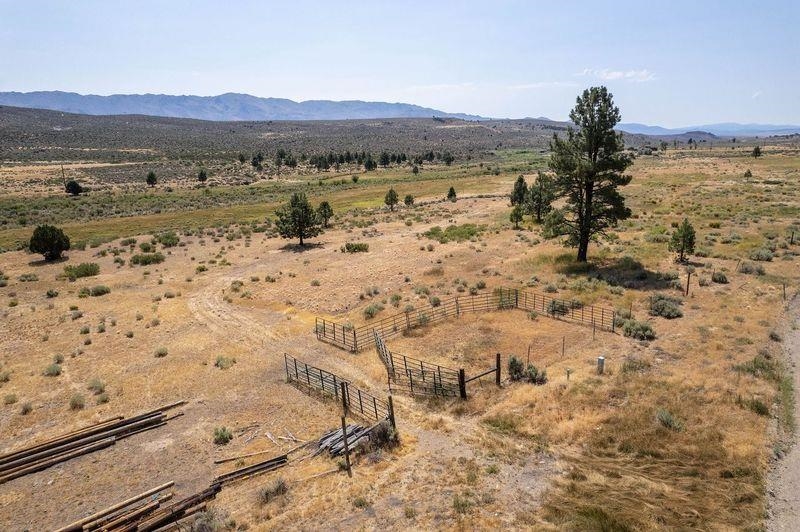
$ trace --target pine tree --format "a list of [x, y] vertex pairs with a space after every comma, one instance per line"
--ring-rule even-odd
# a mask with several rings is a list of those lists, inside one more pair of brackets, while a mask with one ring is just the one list
[[398, 200], [398, 195], [394, 189], [390, 188], [386, 194], [384, 201], [385, 204], [390, 207], [390, 211], [394, 211], [394, 206], [398, 203], [399, 199]]
[[329, 220], [334, 214], [331, 206], [328, 201], [322, 201], [318, 207], [317, 214], [319, 218], [322, 223], [323, 228], [327, 228]]
[[695, 239], [696, 237], [695, 230], [686, 217], [683, 221], [673, 233], [668, 248], [671, 251], [678, 253], [678, 261], [683, 262], [686, 255], [694, 253], [695, 247]]
[[514, 225], [515, 229], [519, 229], [519, 224], [523, 219], [523, 211], [521, 205], [515, 205], [512, 210], [510, 214], [510, 220]]
[[552, 203], [555, 198], [555, 194], [554, 181], [552, 177], [540, 171], [538, 174], [536, 182], [530, 186], [526, 200], [526, 211], [534, 216], [537, 223], [542, 223], [543, 217], [549, 213], [552, 209]]
[[457, 198], [455, 189], [451, 186], [447, 194], [447, 199], [451, 201], [451, 202], [455, 202]]
[[300, 246], [304, 246], [304, 239], [314, 237], [322, 232], [319, 219], [316, 213], [309, 203], [304, 193], [294, 193], [288, 203], [279, 208], [276, 212], [277, 219], [276, 224], [279, 234], [284, 238], [299, 238], [299, 242]]
[[632, 214], [618, 188], [630, 183], [631, 177], [622, 173], [633, 163], [630, 156], [625, 153], [623, 135], [613, 130], [621, 118], [619, 110], [614, 104], [612, 94], [604, 87], [593, 87], [582, 92], [569, 116], [578, 129], [569, 128], [566, 139], [559, 138], [555, 133], [551, 146], [550, 168], [555, 174], [555, 196], [566, 199], [566, 205], [562, 208], [551, 212], [546, 221], [545, 234], [550, 237], [567, 236], [566, 244], [577, 247], [577, 262], [587, 262], [589, 244], [593, 237], [605, 234], [606, 230]]
[[62, 229], [49, 225], [36, 226], [29, 243], [29, 248], [31, 252], [42, 254], [46, 261], [51, 261], [58, 260], [61, 256], [63, 252], [70, 249], [70, 240], [65, 234]]
[[155, 172], [151, 170], [147, 175], [146, 178], [146, 182], [148, 186], [153, 187], [155, 186], [157, 182], [157, 178]]
[[520, 175], [515, 182], [512, 192], [510, 197], [512, 206], [515, 205], [519, 205], [524, 203], [528, 192], [528, 188], [524, 176]]
[[198, 174], [197, 178], [200, 183], [204, 183], [206, 182], [208, 177], [205, 169], [201, 168], [198, 173]]

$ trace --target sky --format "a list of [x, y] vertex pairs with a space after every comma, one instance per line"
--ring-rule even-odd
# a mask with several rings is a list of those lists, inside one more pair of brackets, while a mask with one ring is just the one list
[[648, 2], [496, 0], [492, 1], [286, 1], [276, 2], [191, 0], [85, 1], [0, 0], [0, 91], [60, 90], [90, 94], [150, 93], [212, 95], [233, 92], [301, 101], [315, 99], [407, 102], [441, 110], [502, 118], [543, 117], [565, 120], [579, 92], [590, 86], [607, 85], [614, 95], [624, 121], [675, 127], [722, 122], [800, 124], [800, 1], [705, 0]]

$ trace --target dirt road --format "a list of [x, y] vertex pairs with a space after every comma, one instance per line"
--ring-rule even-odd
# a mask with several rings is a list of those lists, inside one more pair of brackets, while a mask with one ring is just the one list
[[[787, 455], [773, 468], [768, 483], [769, 509], [767, 527], [768, 531], [793, 531], [800, 530], [800, 475], [800, 448], [797, 444], [797, 433], [793, 438], [793, 444]], [[788, 361], [794, 374], [795, 405], [800, 404], [800, 350], [800, 328], [796, 328], [800, 321], [800, 299], [796, 296], [791, 304], [789, 314], [789, 323], [784, 338], [784, 347]], [[795, 408], [796, 425], [800, 426], [800, 412]]]

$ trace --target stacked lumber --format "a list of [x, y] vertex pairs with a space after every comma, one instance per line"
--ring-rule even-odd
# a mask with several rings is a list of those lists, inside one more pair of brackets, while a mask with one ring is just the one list
[[169, 419], [176, 417], [182, 413], [167, 417], [166, 410], [185, 404], [185, 401], [179, 401], [149, 412], [126, 418], [119, 416], [111, 418], [26, 448], [0, 455], [0, 484], [25, 475], [40, 471], [79, 456], [114, 445], [117, 441], [141, 432], [164, 426]]
[[[341, 428], [327, 432], [321, 437], [318, 444], [319, 445], [316, 455], [326, 450], [334, 457], [344, 454], [344, 434]], [[360, 425], [351, 424], [346, 427], [348, 448], [352, 449], [364, 439], [368, 439], [373, 427], [366, 428]]]
[[173, 493], [159, 493], [174, 485], [173, 481], [140, 494], [77, 521], [58, 530], [57, 532], [99, 531], [130, 532], [140, 532], [156, 530], [181, 520], [206, 509], [206, 503], [215, 497], [222, 485], [214, 483], [207, 489], [171, 504], [164, 504], [172, 499]]
[[230, 483], [257, 475], [273, 471], [284, 466], [288, 463], [288, 453], [276, 457], [217, 476], [214, 480], [213, 484], [226, 485]]

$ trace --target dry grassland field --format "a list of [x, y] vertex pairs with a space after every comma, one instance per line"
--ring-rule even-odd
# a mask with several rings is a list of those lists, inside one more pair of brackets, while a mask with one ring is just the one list
[[[689, 150], [684, 143], [653, 155], [639, 155], [628, 170], [633, 182], [620, 190], [634, 214], [589, 248], [589, 264], [575, 263], [575, 251], [545, 237], [528, 215], [517, 230], [509, 220], [509, 194], [518, 174], [530, 181], [547, 166], [549, 129], [524, 137], [525, 121], [482, 125], [493, 137], [460, 136], [447, 145], [453, 127], [409, 121], [408, 153], [417, 153], [418, 132], [427, 127], [437, 131], [435, 152], [452, 151], [454, 163], [426, 162], [417, 175], [404, 163], [368, 172], [352, 167], [319, 171], [311, 167], [253, 169], [250, 147], [199, 145], [183, 158], [144, 138], [91, 155], [103, 140], [47, 151], [54, 141], [32, 133], [25, 148], [2, 147], [0, 207], [0, 389], [0, 451], [13, 451], [115, 416], [132, 416], [182, 399], [181, 416], [104, 448], [0, 484], [0, 530], [52, 530], [171, 480], [177, 500], [205, 489], [217, 475], [291, 451], [286, 467], [226, 485], [198, 518], [228, 530], [458, 529], [631, 530], [654, 529], [762, 530], [768, 505], [767, 481], [770, 464], [783, 454], [794, 430], [792, 377], [783, 352], [799, 326], [796, 299], [800, 275], [800, 150], [796, 139], [762, 139], [763, 157], [751, 158], [752, 143], [719, 141]], [[349, 380], [351, 385], [385, 400], [389, 394], [387, 370], [372, 345], [355, 353], [316, 338], [316, 317], [360, 327], [408, 310], [431, 312], [451, 299], [493, 294], [503, 287], [618, 311], [614, 332], [539, 312], [510, 309], [462, 314], [385, 338], [386, 347], [397, 353], [475, 375], [494, 366], [496, 353], [501, 354], [501, 387], [490, 374], [468, 384], [469, 399], [413, 396], [393, 390], [398, 443], [354, 449], [351, 478], [338, 459], [297, 446], [340, 426], [341, 403], [286, 381], [285, 354]], [[327, 199], [335, 212], [328, 229], [302, 247], [276, 235], [274, 211], [296, 190], [306, 191], [313, 206]], [[23, 248], [34, 227], [44, 222], [61, 226], [73, 243], [61, 261], [47, 262]], [[686, 216], [697, 230], [696, 252], [682, 265], [667, 248], [670, 235]], [[547, 372], [543, 385], [509, 380], [508, 363], [512, 355]], [[642, 341], [625, 335], [624, 321], [648, 322], [656, 338]], [[63, 195], [62, 164], [68, 179], [75, 178], [91, 190], [75, 199]], [[97, 263], [98, 274], [70, 280], [64, 268]], [[670, 296], [671, 319], [650, 313], [656, 295]], [[271, 136], [257, 132], [270, 162], [284, 129]], [[152, 251], [163, 254], [164, 262], [139, 265], [132, 258]], [[391, 185], [401, 201], [392, 212], [382, 202]], [[214, 432], [224, 426], [233, 436], [227, 444], [214, 444]], [[204, 186], [194, 179], [201, 161], [211, 176]], [[152, 165], [160, 180], [149, 190], [143, 179]], [[346, 243], [368, 244], [367, 252], [345, 253]], [[316, 145], [290, 144], [293, 152], [315, 153]], [[218, 465], [213, 460], [262, 452]], [[374, 423], [351, 415], [347, 421], [368, 426]], [[597, 357], [605, 357], [604, 373], [597, 372]], [[403, 205], [404, 195], [414, 194], [414, 206]], [[444, 200], [451, 185], [458, 199]]]

